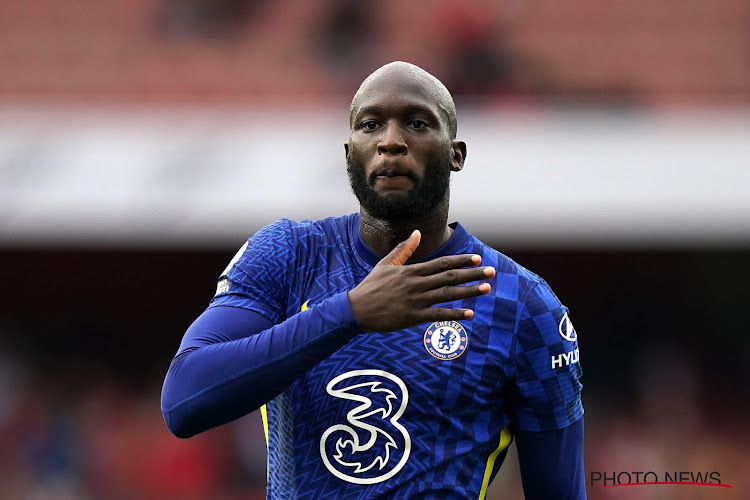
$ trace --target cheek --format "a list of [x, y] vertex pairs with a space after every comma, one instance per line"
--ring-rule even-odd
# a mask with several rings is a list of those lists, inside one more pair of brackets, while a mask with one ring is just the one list
[[347, 156], [347, 160], [352, 161], [352, 160], [357, 161], [361, 158], [361, 154], [359, 152], [359, 148], [357, 143], [353, 141], [350, 141], [349, 146], [349, 148]]
[[360, 164], [365, 165], [369, 164], [373, 158], [372, 149], [369, 141], [365, 140], [352, 138], [349, 142], [349, 149], [348, 158]]
[[427, 163], [434, 163], [444, 161], [447, 157], [449, 160], [452, 156], [451, 144], [447, 144], [443, 141], [436, 140], [423, 143], [420, 145], [418, 150], [415, 148], [414, 152], [419, 154], [422, 158], [426, 159]]

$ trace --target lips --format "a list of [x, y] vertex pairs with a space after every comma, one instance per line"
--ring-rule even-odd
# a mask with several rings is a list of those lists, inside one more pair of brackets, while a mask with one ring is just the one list
[[374, 188], [385, 191], [398, 190], [408, 190], [412, 188], [414, 184], [413, 180], [408, 175], [395, 175], [391, 176], [385, 175], [375, 176]]
[[409, 169], [403, 166], [400, 161], [383, 160], [373, 172], [370, 177], [371, 182], [374, 183], [379, 180], [388, 179], [397, 179], [401, 177], [408, 179], [409, 181], [413, 183], [417, 180]]
[[412, 191], [419, 182], [419, 178], [415, 176], [413, 171], [406, 166], [401, 158], [395, 158], [387, 157], [381, 159], [369, 177], [370, 185], [377, 191]]

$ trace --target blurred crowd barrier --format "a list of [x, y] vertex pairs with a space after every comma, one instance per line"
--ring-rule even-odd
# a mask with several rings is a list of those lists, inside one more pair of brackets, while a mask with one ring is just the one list
[[[341, 99], [335, 105], [288, 112], [268, 107], [229, 111], [150, 108], [146, 110], [60, 109], [0, 109], [0, 245], [119, 245], [207, 247], [226, 244], [240, 246], [244, 235], [282, 216], [297, 219], [313, 219], [357, 211], [356, 200], [349, 190], [342, 145], [348, 139], [347, 102]], [[515, 111], [504, 107], [476, 108], [459, 104], [459, 137], [468, 144], [466, 168], [452, 176], [451, 217], [462, 221], [479, 236], [490, 240], [499, 234], [524, 245], [661, 247], [738, 245], [750, 242], [750, 167], [750, 114], [745, 110], [646, 110], [624, 114], [611, 110], [587, 111]]]

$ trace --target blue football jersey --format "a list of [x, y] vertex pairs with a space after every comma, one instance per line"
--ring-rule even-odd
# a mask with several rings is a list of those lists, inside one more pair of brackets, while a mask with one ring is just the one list
[[[577, 336], [568, 312], [543, 280], [455, 225], [450, 240], [427, 260], [446, 255], [475, 253], [482, 256], [482, 265], [496, 268], [490, 294], [440, 305], [475, 310], [472, 320], [432, 322], [399, 331], [358, 335], [291, 385], [262, 408], [268, 447], [268, 499], [482, 498], [501, 464], [511, 440], [510, 427], [533, 431], [562, 429], [583, 416]], [[360, 283], [381, 259], [359, 238], [359, 214], [299, 222], [284, 219], [266, 227], [250, 238], [220, 277], [217, 293], [209, 307], [230, 306], [251, 309], [278, 323], [338, 293], [350, 290]]]

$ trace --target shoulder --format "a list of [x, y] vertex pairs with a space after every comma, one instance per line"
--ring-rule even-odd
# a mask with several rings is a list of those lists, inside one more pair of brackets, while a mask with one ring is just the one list
[[231, 260], [221, 274], [216, 295], [226, 295], [232, 291], [252, 287], [267, 290], [277, 286], [286, 289], [293, 280], [296, 273], [305, 273], [311, 262], [320, 257], [323, 248], [331, 248], [349, 235], [348, 229], [354, 218], [355, 214], [316, 220], [305, 220], [299, 221], [283, 218], [264, 226], [247, 239]]
[[343, 215], [314, 220], [305, 219], [300, 221], [283, 218], [274, 224], [284, 224], [288, 229], [292, 236], [301, 237], [311, 236], [312, 237], [328, 237], [340, 235], [348, 233], [349, 228], [354, 219], [356, 214]]
[[548, 289], [548, 286], [543, 278], [515, 261], [506, 255], [481, 241], [477, 237], [472, 236], [474, 246], [472, 251], [482, 256], [482, 265], [492, 266], [496, 269], [498, 280], [498, 285], [515, 283], [516, 293], [517, 293], [516, 300], [523, 302], [536, 287], [540, 286]]
[[283, 242], [289, 245], [293, 245], [308, 238], [324, 238], [346, 234], [349, 226], [356, 214], [350, 214], [316, 220], [305, 219], [300, 221], [287, 218], [282, 218], [263, 227], [250, 237], [249, 241], [257, 245], [262, 245], [264, 241], [272, 241]]

